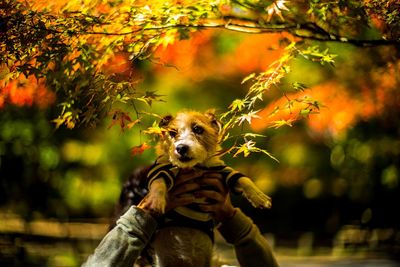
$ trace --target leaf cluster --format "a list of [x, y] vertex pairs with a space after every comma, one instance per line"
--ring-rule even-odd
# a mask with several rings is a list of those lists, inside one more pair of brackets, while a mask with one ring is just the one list
[[377, 20], [377, 26], [383, 33], [385, 39], [391, 39], [400, 40], [400, 3], [395, 0], [382, 1], [376, 0], [366, 1], [366, 5], [365, 7], [367, 12], [373, 19]]
[[[105, 115], [109, 114], [112, 118], [112, 125], [120, 125], [123, 129], [138, 124], [147, 113], [137, 108], [139, 102], [151, 107], [153, 102], [162, 100], [162, 96], [155, 92], [139, 90], [135, 87], [139, 80], [133, 71], [121, 76], [106, 73], [107, 62], [117, 53], [127, 53], [132, 66], [139, 61], [154, 60], [153, 55], [159, 46], [167, 46], [177, 40], [190, 38], [192, 32], [207, 28], [218, 28], [250, 33], [287, 32], [296, 38], [297, 43], [291, 41], [281, 58], [263, 72], [247, 76], [242, 83], [253, 81], [244, 99], [235, 99], [221, 118], [225, 121], [224, 140], [228, 137], [229, 131], [236, 127], [241, 128], [258, 118], [259, 104], [263, 102], [264, 94], [273, 88], [279, 89], [279, 84], [285, 75], [290, 72], [290, 60], [297, 56], [333, 66], [335, 56], [317, 46], [298, 46], [304, 40], [330, 41], [355, 44], [360, 46], [398, 44], [399, 12], [397, 1], [343, 1], [316, 0], [300, 1], [273, 0], [269, 1], [229, 0], [213, 1], [200, 0], [196, 1], [126, 1], [114, 0], [105, 2], [99, 1], [67, 1], [57, 10], [35, 7], [34, 3], [29, 3], [16, 0], [4, 0], [0, 5], [0, 62], [7, 71], [5, 84], [22, 74], [46, 79], [47, 86], [57, 93], [59, 115], [54, 121], [57, 127], [65, 124], [69, 129], [81, 124], [94, 126]], [[384, 25], [385, 38], [365, 39], [365, 33], [371, 27], [370, 15], [376, 15]], [[290, 110], [294, 101], [306, 103], [300, 114], [305, 115], [318, 111], [320, 104], [317, 100], [288, 98], [287, 106]], [[247, 135], [245, 141], [248, 150], [237, 147], [244, 155], [246, 151], [255, 151], [254, 144]], [[124, 105], [134, 109], [137, 119], [132, 119], [130, 114], [122, 109]], [[273, 126], [291, 125], [292, 121], [274, 121]], [[295, 90], [304, 90], [306, 86], [298, 82], [292, 84]], [[275, 113], [282, 107], [277, 107]]]
[[[262, 119], [258, 114], [261, 110], [256, 107], [263, 103], [265, 94], [273, 89], [278, 90], [287, 100], [286, 106], [282, 107], [276, 106], [270, 115], [271, 116], [283, 109], [289, 109], [291, 114], [294, 103], [300, 103], [302, 108], [292, 112], [297, 112], [296, 116], [286, 119], [275, 120], [271, 122], [270, 127], [275, 128], [279, 128], [283, 126], [291, 126], [295, 119], [293, 118], [298, 118], [305, 117], [311, 114], [318, 113], [323, 104], [316, 100], [309, 97], [297, 97], [292, 99], [281, 89], [280, 84], [282, 80], [290, 71], [290, 61], [299, 55], [306, 59], [318, 62], [322, 64], [328, 63], [333, 65], [335, 55], [329, 53], [329, 50], [320, 51], [318, 47], [308, 47], [305, 49], [299, 49], [297, 42], [291, 42], [285, 49], [283, 54], [278, 60], [274, 62], [264, 71], [260, 73], [252, 73], [243, 79], [242, 84], [251, 81], [252, 83], [243, 99], [237, 99], [233, 101], [226, 112], [221, 115], [221, 120], [225, 121], [223, 132], [222, 143], [230, 138], [229, 133], [232, 129], [240, 127], [244, 130], [243, 123], [251, 124], [253, 119]], [[255, 135], [250, 132], [246, 132], [242, 131], [243, 133], [236, 137], [235, 144], [231, 150], [235, 151], [234, 157], [242, 153], [246, 157], [252, 152], [261, 152], [276, 160], [267, 150], [257, 147], [255, 139], [260, 137], [264, 138], [265, 136], [259, 135]], [[306, 85], [296, 82], [291, 85], [295, 91], [305, 91]], [[242, 142], [238, 139], [242, 138]]]

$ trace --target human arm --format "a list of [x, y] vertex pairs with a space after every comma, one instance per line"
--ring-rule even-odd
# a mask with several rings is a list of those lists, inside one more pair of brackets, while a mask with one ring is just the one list
[[254, 266], [276, 267], [279, 266], [272, 251], [272, 249], [257, 227], [250, 218], [243, 213], [240, 209], [237, 209], [236, 213], [230, 218], [221, 223], [218, 229], [221, 234], [227, 242], [233, 245], [235, 250], [236, 256], [241, 267]]
[[204, 186], [212, 187], [212, 190], [201, 190], [196, 193], [196, 197], [205, 197], [209, 199], [211, 204], [205, 204], [201, 206], [202, 209], [211, 213], [216, 221], [220, 222], [219, 231], [226, 241], [234, 246], [237, 259], [241, 267], [256, 266], [275, 267], [279, 266], [274, 256], [271, 248], [267, 241], [262, 235], [260, 231], [250, 218], [245, 215], [241, 210], [232, 206], [229, 195], [228, 189], [223, 184], [220, 176], [216, 173], [205, 174], [203, 178], [196, 181]]
[[[82, 266], [87, 267], [96, 266], [116, 266], [118, 267], [127, 266], [131, 267], [149, 241], [157, 226], [157, 221], [156, 219], [159, 214], [155, 214], [149, 207], [148, 202], [148, 198], [146, 195], [137, 206], [131, 206], [133, 202], [125, 197], [123, 203], [124, 205], [118, 209], [122, 210], [126, 207], [129, 207], [125, 213], [118, 219], [115, 225], [107, 234], [92, 254]], [[178, 206], [185, 205], [191, 203], [194, 199], [193, 195], [188, 195], [184, 193], [199, 188], [195, 183], [186, 183], [170, 191], [168, 196], [169, 200], [167, 204], [166, 210], [172, 209]], [[193, 178], [193, 174], [183, 175], [178, 183], [186, 182]], [[127, 188], [126, 193], [131, 188]]]
[[102, 266], [131, 267], [149, 241], [157, 226], [156, 220], [149, 213], [142, 209], [135, 206], [132, 206], [123, 214], [117, 222], [117, 224], [103, 239], [92, 255], [90, 255], [86, 262], [82, 266], [86, 267], [95, 266]]

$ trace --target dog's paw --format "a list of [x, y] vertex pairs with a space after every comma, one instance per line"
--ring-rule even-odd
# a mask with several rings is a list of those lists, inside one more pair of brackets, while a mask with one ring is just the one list
[[254, 207], [259, 208], [271, 208], [272, 204], [272, 202], [271, 198], [262, 192], [255, 184], [251, 182], [247, 182], [242, 185], [242, 190], [241, 190], [243, 194]]
[[271, 208], [272, 204], [271, 198], [259, 190], [248, 190], [250, 191], [244, 190], [243, 193], [244, 195], [254, 207], [259, 208]]
[[159, 214], [161, 214], [160, 215], [165, 213], [166, 205], [167, 204], [166, 197], [163, 195], [159, 195], [149, 194], [145, 202], [145, 207], [154, 213]]

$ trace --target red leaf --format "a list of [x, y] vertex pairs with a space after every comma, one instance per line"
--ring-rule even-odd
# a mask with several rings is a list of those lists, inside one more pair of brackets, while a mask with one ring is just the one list
[[109, 129], [115, 125], [119, 125], [122, 131], [126, 129], [127, 128], [128, 129], [132, 128], [135, 124], [139, 122], [139, 120], [132, 121], [132, 120], [128, 114], [130, 114], [121, 110], [117, 109], [110, 113], [111, 117], [112, 115], [112, 120], [108, 128]]
[[145, 141], [144, 143], [138, 146], [133, 147], [131, 150], [131, 156], [133, 157], [139, 155], [140, 155], [145, 151], [151, 148], [150, 144], [149, 146]]

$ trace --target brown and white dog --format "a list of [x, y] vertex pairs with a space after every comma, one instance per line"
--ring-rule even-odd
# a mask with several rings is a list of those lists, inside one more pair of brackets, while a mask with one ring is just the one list
[[[230, 181], [225, 181], [231, 190], [243, 194], [256, 208], [271, 208], [271, 199], [258, 189], [251, 179], [226, 166], [219, 156], [221, 149], [220, 144], [222, 126], [212, 110], [202, 113], [195, 111], [182, 111], [173, 116], [164, 116], [159, 125], [164, 131], [160, 138], [157, 149], [159, 157], [152, 170], [147, 170], [148, 193], [145, 197], [144, 206], [156, 213], [164, 214], [167, 201], [168, 190], [173, 186], [174, 175], [181, 169], [199, 168], [206, 169], [219, 169], [226, 174], [225, 178]], [[151, 245], [156, 266], [191, 266], [196, 267], [211, 266], [211, 260], [213, 248], [212, 237], [204, 231], [191, 227], [182, 227], [182, 224], [172, 225], [165, 227], [161, 227], [155, 235]], [[177, 213], [184, 216], [187, 209], [183, 206], [182, 210], [176, 209]], [[203, 221], [211, 219], [208, 213]], [[195, 217], [202, 221], [204, 217]]]
[[[208, 111], [204, 113], [193, 111], [185, 111], [177, 114], [176, 117], [166, 116], [161, 120], [160, 125], [164, 130], [165, 134], [161, 138], [159, 142], [157, 151], [159, 156], [158, 163], [170, 163], [176, 167], [186, 169], [201, 166], [206, 168], [224, 165], [224, 163], [218, 156], [221, 149], [219, 143], [222, 126], [212, 111]], [[243, 194], [253, 206], [260, 208], [271, 208], [271, 199], [267, 196], [254, 184], [250, 178], [242, 176], [234, 182], [234, 190]], [[167, 185], [165, 179], [155, 179], [149, 186], [148, 201], [148, 207], [154, 211], [160, 213], [164, 213], [167, 199]]]

